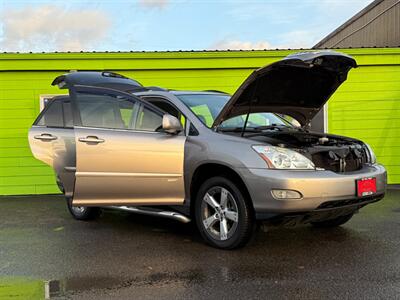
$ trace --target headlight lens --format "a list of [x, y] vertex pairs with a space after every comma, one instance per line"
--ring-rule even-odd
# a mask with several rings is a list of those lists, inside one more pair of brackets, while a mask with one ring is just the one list
[[377, 161], [376, 157], [371, 147], [366, 142], [365, 145], [367, 147], [369, 154], [368, 152], [369, 156], [369, 162], [373, 164], [377, 162]]
[[315, 169], [315, 165], [309, 159], [297, 152], [286, 148], [271, 146], [256, 145], [251, 147], [266, 161], [269, 168], [278, 169]]

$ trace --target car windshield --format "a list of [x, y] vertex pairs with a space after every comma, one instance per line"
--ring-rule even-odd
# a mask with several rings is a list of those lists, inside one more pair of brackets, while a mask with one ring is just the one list
[[[225, 94], [217, 95], [219, 94], [188, 94], [186, 95], [176, 95], [180, 100], [193, 111], [193, 112], [207, 127], [211, 127], [215, 119], [231, 97]], [[280, 116], [276, 114], [267, 112], [262, 112], [260, 113], [251, 113], [247, 122], [246, 128], [260, 128], [260, 129], [272, 126], [293, 126], [283, 118], [287, 116]], [[226, 120], [220, 124], [219, 128], [223, 129], [236, 128], [242, 128], [245, 122], [247, 114], [243, 114]]]

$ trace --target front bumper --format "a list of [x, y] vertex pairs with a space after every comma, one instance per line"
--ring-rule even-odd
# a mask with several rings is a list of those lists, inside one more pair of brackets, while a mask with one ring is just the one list
[[[387, 174], [385, 168], [381, 165], [375, 164], [365, 166], [360, 170], [343, 174], [326, 171], [281, 170], [261, 169], [242, 169], [241, 175], [245, 182], [251, 196], [254, 208], [257, 214], [264, 213], [277, 213], [281, 214], [302, 212], [306, 213], [317, 209], [325, 203], [335, 201], [339, 209], [343, 200], [343, 207], [350, 200], [363, 202], [367, 198], [356, 196], [356, 180], [368, 177], [376, 177], [377, 193], [372, 196], [372, 200], [382, 198], [386, 189]], [[278, 200], [272, 197], [271, 189], [285, 189], [298, 191], [304, 196], [300, 199], [284, 200]]]

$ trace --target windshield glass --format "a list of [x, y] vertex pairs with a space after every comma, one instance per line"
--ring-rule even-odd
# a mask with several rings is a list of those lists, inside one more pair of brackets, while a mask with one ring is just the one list
[[[291, 126], [289, 123], [277, 115], [273, 113], [250, 113], [246, 126], [246, 128], [256, 128], [270, 126]], [[226, 120], [221, 123], [220, 128], [234, 128], [243, 127], [246, 119], [247, 114], [242, 114], [244, 115], [237, 116]]]
[[[178, 98], [193, 111], [193, 112], [207, 127], [211, 127], [215, 119], [231, 97], [224, 94], [219, 95], [213, 94], [189, 94], [187, 95], [177, 95]], [[263, 112], [261, 113], [250, 113], [246, 128], [252, 128], [275, 125], [287, 126], [291, 126], [290, 123], [274, 113]], [[246, 118], [246, 114], [228, 119], [221, 123], [220, 128], [232, 128], [243, 127]]]
[[190, 94], [186, 95], [176, 95], [184, 104], [190, 108], [193, 112], [207, 127], [211, 127], [214, 121], [214, 120], [225, 105], [229, 100], [231, 96], [224, 94], [219, 95], [217, 94]]

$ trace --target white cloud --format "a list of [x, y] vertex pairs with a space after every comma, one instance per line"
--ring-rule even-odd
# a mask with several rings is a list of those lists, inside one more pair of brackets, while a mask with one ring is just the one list
[[281, 49], [290, 48], [309, 48], [314, 45], [329, 33], [342, 24], [357, 12], [372, 2], [374, 0], [322, 0], [292, 1], [258, 1], [254, 0], [251, 5], [243, 6], [241, 2], [237, 2], [237, 5], [227, 11], [228, 16], [240, 22], [252, 22], [258, 24], [258, 29], [265, 25], [265, 34], [268, 34], [268, 39], [272, 44], [271, 48], [277, 48]]
[[222, 40], [213, 44], [209, 49], [214, 50], [225, 50], [229, 49], [230, 50], [250, 50], [254, 49], [255, 50], [266, 49], [270, 49], [271, 47], [270, 43], [269, 43], [265, 41], [252, 42], [248, 41], [232, 40]]
[[155, 8], [162, 9], [166, 7], [169, 3], [169, 0], [138, 0], [139, 5], [140, 5], [147, 8]]
[[73, 51], [90, 50], [105, 38], [108, 31], [111, 25], [108, 15], [99, 10], [93, 9], [81, 9], [67, 10], [63, 7], [54, 5], [42, 5], [33, 7], [25, 7], [21, 9], [14, 8], [5, 10], [0, 14], [0, 22], [3, 32], [0, 38], [0, 49], [3, 51]]
[[286, 33], [280, 35], [279, 38], [280, 44], [274, 48], [284, 49], [289, 48], [293, 49], [304, 48], [310, 48], [321, 39], [322, 34], [318, 28], [313, 28], [309, 30], [298, 30], [290, 31]]
[[309, 48], [317, 42], [319, 41], [321, 34], [317, 28], [309, 30], [296, 30], [287, 32], [276, 36], [276, 43], [272, 43], [265, 41], [259, 41], [255, 42], [247, 41], [236, 39], [230, 39], [226, 38], [218, 41], [213, 44], [208, 48], [211, 50], [248, 50], [279, 49], [289, 49]]

